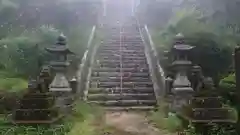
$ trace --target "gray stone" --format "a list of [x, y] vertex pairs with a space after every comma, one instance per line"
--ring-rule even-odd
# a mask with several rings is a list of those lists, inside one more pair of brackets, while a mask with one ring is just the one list
[[50, 85], [49, 88], [50, 91], [72, 91], [72, 88], [71, 90], [70, 85], [68, 81], [64, 75], [65, 74], [59, 73], [57, 73], [55, 77], [54, 78], [54, 79]]

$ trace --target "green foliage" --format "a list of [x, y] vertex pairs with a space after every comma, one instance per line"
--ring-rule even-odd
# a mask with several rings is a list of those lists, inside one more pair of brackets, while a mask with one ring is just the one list
[[27, 81], [19, 78], [1, 78], [0, 81], [0, 89], [2, 93], [2, 91], [11, 92], [15, 92], [25, 90], [27, 87]]
[[198, 33], [194, 34], [191, 36], [186, 37], [189, 43], [190, 44], [196, 47], [192, 52], [190, 55], [190, 59], [194, 62], [193, 63], [199, 64], [202, 67], [204, 75], [207, 76], [213, 77], [215, 80], [219, 78], [221, 74], [223, 74], [228, 71], [228, 69], [230, 66], [232, 61], [231, 48], [224, 46], [220, 41], [216, 35], [209, 33], [205, 33], [201, 32], [203, 33]]
[[[157, 111], [151, 112], [150, 116], [149, 117], [150, 121], [151, 121], [155, 124], [156, 124], [157, 127], [163, 130], [166, 130], [170, 132], [176, 132], [181, 130], [182, 128], [182, 121], [178, 118], [176, 114], [172, 113], [168, 113], [167, 109], [168, 107], [167, 103], [163, 102], [161, 102], [160, 106], [159, 106]], [[169, 114], [166, 114], [167, 113]]]
[[220, 87], [221, 87], [227, 90], [232, 90], [236, 89], [236, 83], [235, 74], [229, 74], [227, 77], [223, 78], [220, 82]]
[[78, 102], [75, 107], [74, 110], [73, 115], [69, 117], [69, 118], [64, 121], [69, 124], [70, 124], [69, 121], [72, 122], [70, 131], [66, 134], [69, 135], [75, 135], [79, 134], [90, 135], [94, 135], [96, 134], [95, 129], [96, 128], [92, 125], [94, 124], [93, 122], [97, 119], [102, 116], [102, 112], [104, 112], [98, 106], [87, 104], [83, 102]]
[[239, 108], [238, 101], [237, 97], [238, 99], [236, 88], [236, 84], [235, 73], [231, 74], [229, 74], [229, 75], [222, 79], [221, 80], [219, 84], [219, 88], [221, 91], [221, 95], [224, 99], [224, 100], [226, 103], [231, 105], [232, 106], [236, 106], [234, 107]]
[[204, 134], [211, 135], [229, 135], [236, 134], [235, 131], [231, 130], [230, 130], [226, 127], [221, 126], [217, 124], [212, 124], [207, 126], [195, 125], [190, 124], [186, 130], [183, 131], [187, 134], [185, 135], [200, 135]]
[[178, 9], [169, 21], [168, 25], [166, 25], [165, 29], [163, 29], [158, 33], [156, 28], [153, 32], [153, 39], [156, 44], [158, 49], [161, 54], [163, 50], [169, 50], [173, 42], [173, 40], [176, 34], [181, 33], [186, 37], [186, 43], [195, 46], [195, 47], [189, 57], [194, 63], [198, 64], [202, 67], [204, 75], [207, 76], [213, 77], [216, 84], [218, 83], [220, 76], [226, 72], [231, 64], [232, 60], [232, 47], [235, 42], [229, 43], [229, 40], [226, 40], [224, 34], [221, 34], [216, 31], [217, 27], [211, 22], [206, 19], [202, 13], [194, 8], [190, 7], [186, 8], [187, 7], [183, 7]]
[[6, 122], [7, 121], [0, 116], [0, 129], [0, 134], [4, 133], [8, 133], [6, 135], [18, 134], [19, 135], [28, 135], [32, 134], [37, 135], [80, 135], [78, 134], [85, 135], [96, 135], [95, 127], [91, 125], [95, 122], [97, 118], [102, 116], [102, 112], [101, 108], [82, 102], [78, 102], [74, 109], [73, 110], [73, 114], [63, 119], [62, 124], [59, 123], [57, 124], [46, 126], [42, 125], [30, 126], [11, 126], [13, 127], [5, 126], [1, 125], [2, 124]]
[[[1, 55], [0, 66], [3, 69], [8, 69], [8, 70], [20, 75], [24, 76], [35, 75], [38, 71], [38, 58], [42, 61], [47, 62], [50, 58], [49, 54], [45, 51], [45, 48], [51, 45], [55, 44], [57, 38], [60, 34], [60, 30], [58, 30], [55, 28], [51, 26], [44, 25], [32, 31], [28, 30], [27, 30], [19, 36], [17, 37], [10, 37], [0, 40], [0, 44], [2, 48], [0, 48]], [[70, 31], [67, 36], [69, 37], [68, 39], [68, 43], [70, 47], [70, 49], [74, 51], [80, 57], [82, 56], [86, 48], [87, 44], [88, 37], [90, 33], [90, 28], [88, 27], [83, 27], [85, 28], [79, 26], [78, 28], [75, 28]], [[36, 45], [37, 43], [38, 47]]]
[[27, 81], [24, 79], [17, 77], [16, 74], [15, 74], [11, 72], [4, 71], [0, 71], [0, 93], [6, 93], [17, 92], [21, 92], [27, 88]]

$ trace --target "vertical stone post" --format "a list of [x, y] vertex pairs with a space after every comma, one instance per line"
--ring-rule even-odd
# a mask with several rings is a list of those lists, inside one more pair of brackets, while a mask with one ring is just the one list
[[171, 94], [172, 85], [173, 83], [173, 79], [171, 77], [167, 77], [165, 81], [166, 83], [165, 92], [165, 96], [169, 95], [170, 94]]
[[75, 94], [76, 94], [77, 90], [77, 79], [76, 78], [72, 78], [70, 81], [70, 86], [72, 89], [72, 93]]

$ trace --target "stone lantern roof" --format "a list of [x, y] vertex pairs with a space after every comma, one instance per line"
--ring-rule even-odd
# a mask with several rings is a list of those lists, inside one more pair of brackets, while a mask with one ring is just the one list
[[175, 50], [184, 51], [190, 50], [194, 48], [195, 47], [190, 45], [184, 44], [177, 44], [179, 45], [174, 45], [174, 47], [173, 47]]
[[183, 44], [183, 43], [185, 39], [184, 35], [182, 33], [178, 33], [175, 37], [174, 40], [174, 44]]
[[72, 54], [74, 53], [70, 51], [67, 45], [66, 37], [62, 34], [57, 38], [57, 40], [56, 44], [55, 44], [52, 46], [48, 48], [46, 48], [47, 51], [54, 54], [58, 53], [67, 54]]
[[176, 35], [174, 39], [173, 50], [178, 51], [188, 51], [194, 48], [194, 46], [189, 45], [185, 43], [185, 38], [183, 34], [180, 33]]
[[52, 54], [55, 55], [55, 59], [54, 59], [51, 61], [50, 62], [51, 67], [56, 71], [57, 70], [61, 70], [63, 71], [68, 65], [69, 67], [69, 62], [67, 60], [67, 56], [68, 54], [72, 54], [74, 53], [70, 51], [67, 45], [67, 41], [65, 36], [62, 33], [57, 39], [57, 40], [56, 44], [55, 44], [50, 47], [46, 48], [47, 51]]

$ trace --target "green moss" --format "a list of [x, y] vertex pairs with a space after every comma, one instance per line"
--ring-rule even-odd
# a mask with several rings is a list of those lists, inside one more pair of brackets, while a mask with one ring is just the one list
[[0, 89], [1, 91], [10, 92], [16, 92], [24, 90], [27, 88], [27, 81], [20, 78], [0, 78]]
[[[149, 117], [150, 121], [152, 121], [159, 129], [166, 130], [170, 132], [176, 132], [182, 129], [182, 121], [178, 118], [176, 114], [172, 113], [169, 113], [168, 108], [168, 103], [165, 101], [161, 101], [161, 102], [160, 106], [159, 106], [157, 111], [154, 111], [150, 113]], [[168, 113], [169, 114], [165, 114], [167, 113]]]
[[95, 121], [102, 116], [102, 109], [99, 107], [82, 102], [78, 102], [75, 107], [72, 114], [63, 119], [64, 120], [54, 125], [46, 126], [40, 125], [32, 127], [33, 126], [13, 126], [15, 125], [9, 126], [4, 126], [3, 124], [7, 121], [3, 115], [0, 115], [0, 134], [9, 131], [9, 134], [28, 135], [28, 134], [39, 135], [54, 135], [52, 134], [61, 135], [99, 135], [96, 129], [97, 127], [93, 125]]

